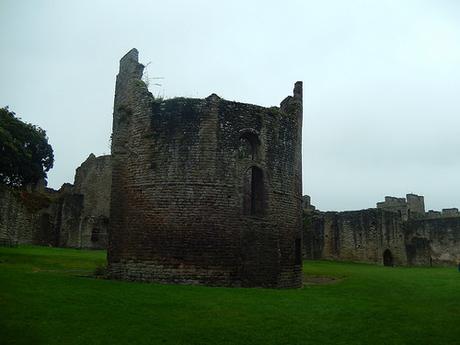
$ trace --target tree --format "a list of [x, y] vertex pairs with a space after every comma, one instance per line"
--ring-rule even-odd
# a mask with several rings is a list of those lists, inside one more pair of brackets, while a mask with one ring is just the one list
[[49, 170], [53, 167], [54, 159], [53, 150], [48, 141], [45, 130], [37, 126], [22, 121], [16, 117], [14, 112], [9, 111], [8, 107], [0, 108], [0, 183], [12, 186], [22, 186], [31, 183], [35, 183], [39, 180], [46, 177]]

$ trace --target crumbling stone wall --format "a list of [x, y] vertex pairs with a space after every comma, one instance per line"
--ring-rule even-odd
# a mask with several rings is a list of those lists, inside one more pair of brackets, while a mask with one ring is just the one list
[[460, 259], [460, 218], [457, 214], [455, 208], [446, 209], [441, 212], [430, 211], [424, 214], [421, 213], [424, 208], [423, 197], [411, 194], [407, 199], [401, 198], [386, 197], [385, 204], [376, 209], [345, 212], [321, 212], [304, 209], [304, 258], [309, 259], [324, 259], [371, 262], [385, 264], [385, 259], [390, 260], [392, 265], [417, 265], [421, 266], [444, 265], [455, 265]]
[[296, 83], [293, 96], [286, 98], [279, 107], [265, 108], [253, 105], [227, 101], [214, 94], [205, 99], [178, 98], [166, 100], [154, 99], [141, 79], [143, 67], [138, 61], [138, 51], [132, 50], [122, 58], [116, 86], [112, 141], [112, 165], [113, 169], [108, 256], [110, 276], [121, 279], [230, 286], [301, 287], [301, 168], [302, 84]]
[[411, 251], [410, 263], [414, 265], [456, 265], [460, 260], [460, 217], [444, 217], [433, 219], [418, 219], [409, 221], [407, 225], [407, 236], [410, 242], [408, 243], [412, 246]]
[[91, 154], [76, 170], [74, 185], [72, 188], [72, 194], [67, 197], [63, 204], [62, 212], [63, 228], [61, 232], [61, 243], [66, 246], [82, 248], [102, 249], [107, 247], [107, 234], [110, 203], [111, 179], [111, 157], [107, 155], [97, 157], [93, 154]]
[[405, 265], [407, 261], [405, 250], [404, 231], [400, 215], [380, 209], [368, 209], [357, 211], [316, 213], [309, 216], [309, 227], [305, 234], [305, 258], [322, 259], [369, 262], [384, 264], [384, 252], [391, 253], [391, 265]]
[[29, 186], [23, 190], [12, 189], [5, 186], [0, 186], [0, 245], [32, 244], [68, 247], [101, 249], [107, 247], [107, 234], [111, 180], [111, 171], [110, 156], [95, 157], [92, 153], [87, 160], [76, 171], [75, 186], [65, 183], [58, 192], [40, 185], [38, 188]]
[[424, 197], [414, 194], [407, 194], [405, 198], [400, 198], [388, 196], [385, 196], [385, 201], [377, 203], [377, 208], [389, 211], [396, 212], [401, 216], [404, 221], [406, 221], [411, 218], [419, 218], [424, 217], [425, 213]]
[[0, 185], [0, 245], [13, 246], [20, 244], [29, 244], [52, 245], [56, 245], [56, 233], [54, 227], [56, 207], [53, 193], [31, 192], [24, 190], [18, 190]]

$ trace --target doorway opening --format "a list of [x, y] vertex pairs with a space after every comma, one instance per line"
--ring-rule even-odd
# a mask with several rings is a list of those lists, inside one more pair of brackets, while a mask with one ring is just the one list
[[394, 266], [394, 263], [393, 256], [390, 250], [388, 249], [386, 249], [383, 254], [383, 262], [384, 266]]

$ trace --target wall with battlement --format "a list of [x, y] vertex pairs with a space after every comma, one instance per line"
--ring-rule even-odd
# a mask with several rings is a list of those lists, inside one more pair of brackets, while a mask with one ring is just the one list
[[385, 196], [385, 201], [377, 203], [377, 208], [384, 210], [398, 213], [405, 222], [410, 218], [419, 218], [424, 216], [425, 212], [424, 197], [414, 194], [407, 194], [405, 198], [400, 198], [388, 196]]
[[377, 204], [378, 208], [365, 210], [344, 212], [334, 212], [304, 211], [304, 258], [309, 259], [323, 259], [357, 261], [379, 263], [384, 263], [385, 253], [391, 253], [392, 265], [417, 265], [421, 266], [444, 265], [455, 265], [460, 259], [460, 217], [456, 208], [445, 209], [441, 212], [431, 210], [423, 214], [424, 208], [424, 201], [422, 196], [408, 194], [406, 199], [402, 198], [386, 197], [384, 202]]

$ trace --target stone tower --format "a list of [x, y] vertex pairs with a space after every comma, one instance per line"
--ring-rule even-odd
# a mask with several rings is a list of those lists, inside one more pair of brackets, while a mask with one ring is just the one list
[[213, 94], [204, 99], [176, 98], [165, 100], [155, 99], [141, 80], [144, 66], [138, 62], [138, 52], [134, 48], [121, 59], [115, 94], [112, 142], [112, 156], [113, 168], [108, 253], [109, 273], [112, 278], [120, 279], [225, 286], [300, 287], [302, 283], [301, 261], [301, 175], [302, 83], [296, 82], [293, 96], [286, 97], [279, 107], [266, 108], [254, 105], [227, 101]]

